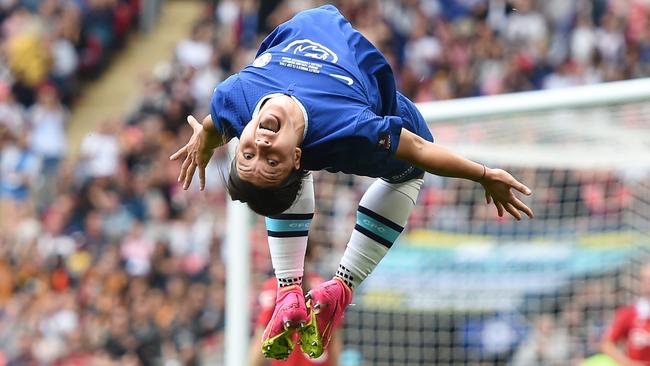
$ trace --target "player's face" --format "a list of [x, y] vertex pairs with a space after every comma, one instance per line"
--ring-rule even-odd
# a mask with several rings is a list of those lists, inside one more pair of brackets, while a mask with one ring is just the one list
[[256, 119], [247, 124], [241, 135], [239, 144], [236, 153], [236, 167], [240, 178], [257, 186], [266, 188], [279, 186], [292, 171], [299, 168], [301, 150], [297, 147], [298, 141], [292, 121], [287, 110], [280, 105], [272, 105], [262, 108]]

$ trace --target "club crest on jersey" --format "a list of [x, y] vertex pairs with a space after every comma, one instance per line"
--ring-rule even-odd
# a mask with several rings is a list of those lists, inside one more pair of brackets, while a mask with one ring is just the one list
[[386, 150], [390, 150], [391, 142], [391, 137], [389, 133], [383, 133], [379, 135], [377, 146]]
[[338, 62], [338, 58], [337, 54], [321, 44], [308, 39], [300, 39], [292, 42], [283, 49], [282, 51], [304, 56], [320, 60], [327, 61], [334, 63]]
[[272, 57], [273, 56], [269, 53], [264, 53], [258, 57], [253, 61], [252, 66], [260, 68], [266, 66], [270, 61]]

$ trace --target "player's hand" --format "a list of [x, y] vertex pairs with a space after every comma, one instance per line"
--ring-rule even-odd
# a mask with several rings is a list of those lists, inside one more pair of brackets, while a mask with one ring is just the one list
[[181, 166], [180, 173], [178, 177], [178, 182], [183, 182], [183, 189], [187, 190], [191, 183], [195, 172], [198, 167], [199, 173], [200, 189], [202, 192], [205, 188], [205, 169], [213, 154], [215, 148], [208, 146], [206, 132], [201, 124], [191, 115], [187, 117], [188, 124], [193, 128], [193, 133], [188, 143], [171, 156], [169, 160], [176, 160], [184, 156], [186, 157]]
[[522, 217], [522, 212], [526, 214], [530, 219], [534, 217], [533, 211], [517, 197], [512, 190], [516, 190], [526, 195], [530, 195], [532, 191], [522, 183], [518, 181], [507, 172], [503, 170], [486, 168], [486, 174], [479, 182], [484, 187], [485, 191], [486, 202], [490, 205], [493, 201], [497, 209], [498, 215], [501, 218], [506, 211], [519, 221]]

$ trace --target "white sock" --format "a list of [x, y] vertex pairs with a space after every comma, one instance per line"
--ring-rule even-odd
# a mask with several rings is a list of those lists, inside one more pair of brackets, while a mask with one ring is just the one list
[[392, 184], [378, 178], [368, 189], [362, 198], [357, 213], [357, 222], [340, 263], [336, 275], [342, 279], [350, 288], [354, 289], [370, 274], [385, 255], [402, 231], [415, 204], [423, 179], [415, 179], [402, 183]]
[[314, 198], [313, 179], [311, 173], [303, 178], [302, 187], [296, 200], [292, 206], [280, 215], [265, 218], [272, 263], [279, 287], [302, 283], [304, 267], [304, 259], [306, 251], [308, 238], [308, 232], [314, 212]]

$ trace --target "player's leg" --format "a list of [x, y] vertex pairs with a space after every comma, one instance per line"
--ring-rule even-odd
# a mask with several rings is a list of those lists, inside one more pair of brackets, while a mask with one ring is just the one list
[[352, 292], [375, 268], [388, 251], [402, 231], [415, 204], [423, 179], [419, 178], [409, 180], [403, 183], [392, 183], [379, 179], [372, 184], [361, 199], [357, 213], [357, 222], [335, 276], [332, 280], [324, 283], [311, 290], [308, 295], [308, 305], [311, 309], [310, 321], [306, 327], [301, 330], [301, 349], [311, 357], [319, 357], [329, 342], [333, 331], [342, 319], [346, 308], [351, 302]]
[[273, 266], [278, 283], [278, 290], [274, 313], [264, 332], [262, 340], [262, 351], [267, 358], [286, 359], [294, 348], [294, 337], [295, 331], [304, 325], [308, 319], [307, 311], [301, 286], [304, 268], [304, 259], [307, 245], [308, 231], [314, 212], [314, 200], [313, 179], [311, 174], [307, 174], [303, 179], [302, 188], [296, 201], [287, 211], [280, 215], [266, 218], [266, 223], [270, 252]]

